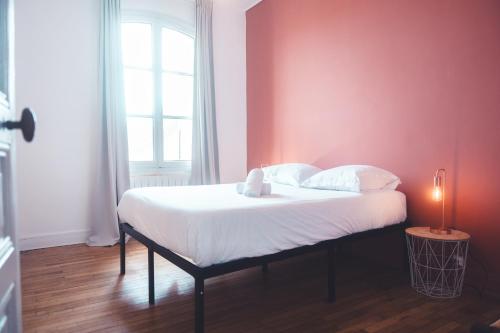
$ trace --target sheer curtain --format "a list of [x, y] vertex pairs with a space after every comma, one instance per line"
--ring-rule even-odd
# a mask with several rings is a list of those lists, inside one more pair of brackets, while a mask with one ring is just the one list
[[100, 85], [102, 116], [102, 126], [100, 130], [100, 153], [97, 159], [98, 165], [98, 179], [93, 197], [92, 218], [92, 233], [87, 243], [91, 246], [103, 246], [115, 244], [119, 240], [117, 205], [122, 195], [129, 187], [129, 175], [127, 129], [124, 96], [121, 47], [121, 5], [120, 0], [101, 0], [100, 41]]
[[195, 95], [193, 118], [193, 136], [191, 184], [214, 184], [220, 182], [216, 121], [215, 101], [212, 35], [212, 16], [213, 0], [196, 0], [196, 22], [195, 45], [195, 70], [194, 97]]

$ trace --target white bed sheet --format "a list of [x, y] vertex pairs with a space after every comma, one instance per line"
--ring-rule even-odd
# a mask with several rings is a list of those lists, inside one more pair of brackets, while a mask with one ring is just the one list
[[138, 231], [159, 244], [191, 260], [199, 266], [204, 267], [241, 258], [261, 256], [305, 245], [311, 245], [324, 240], [335, 239], [346, 235], [399, 223], [406, 219], [406, 200], [403, 193], [391, 190], [363, 193], [310, 189], [272, 183], [272, 195], [255, 198], [250, 198], [236, 193], [235, 184], [175, 187], [156, 187], [133, 189], [126, 192], [119, 203], [118, 211], [121, 222], [129, 223]]

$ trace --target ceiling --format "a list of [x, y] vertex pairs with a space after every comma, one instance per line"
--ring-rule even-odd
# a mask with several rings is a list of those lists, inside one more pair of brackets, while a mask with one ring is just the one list
[[238, 0], [241, 2], [244, 9], [247, 10], [254, 6], [263, 0]]

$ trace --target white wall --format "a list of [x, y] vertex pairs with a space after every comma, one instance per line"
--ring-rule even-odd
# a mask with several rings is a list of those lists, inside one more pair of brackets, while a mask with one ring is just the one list
[[[21, 248], [27, 249], [84, 242], [90, 229], [90, 194], [96, 179], [94, 157], [97, 153], [96, 129], [100, 127], [100, 114], [98, 96], [99, 0], [72, 1], [62, 0], [16, 0], [16, 80], [18, 112], [25, 106], [30, 106], [37, 113], [39, 121], [35, 140], [30, 145], [18, 140], [17, 158], [18, 172], [18, 217]], [[214, 53], [221, 178], [224, 183], [243, 179], [246, 174], [246, 114], [245, 21], [244, 10], [254, 1], [215, 0], [214, 11]], [[151, 9], [155, 1], [165, 4], [165, 0], [124, 0], [123, 8], [131, 9], [141, 6], [146, 10]], [[170, 10], [171, 4], [190, 0], [168, 0]]]
[[17, 0], [15, 4], [16, 22], [16, 86], [18, 111], [25, 106], [31, 106], [38, 116], [37, 132], [33, 143], [27, 144], [19, 140], [17, 144], [18, 188], [18, 216], [21, 247], [37, 247], [41, 245], [55, 245], [84, 241], [89, 229], [90, 189], [95, 178], [93, 157], [97, 152], [94, 138], [99, 121], [97, 80], [98, 76], [98, 44], [99, 10], [98, 1], [37, 0]]
[[246, 22], [244, 10], [245, 6], [243, 1], [225, 0], [215, 0], [213, 13], [214, 61], [217, 119], [221, 181], [224, 183], [240, 181], [246, 177], [246, 159], [247, 155], [246, 146]]

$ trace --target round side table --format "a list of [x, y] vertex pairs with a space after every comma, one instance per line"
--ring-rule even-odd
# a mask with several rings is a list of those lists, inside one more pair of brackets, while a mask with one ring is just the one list
[[429, 227], [413, 227], [406, 229], [406, 234], [412, 287], [418, 292], [425, 295], [438, 298], [453, 298], [461, 295], [465, 273], [469, 241], [471, 236], [466, 233], [456, 230], [452, 230], [450, 234], [446, 234], [442, 235], [431, 233]]

